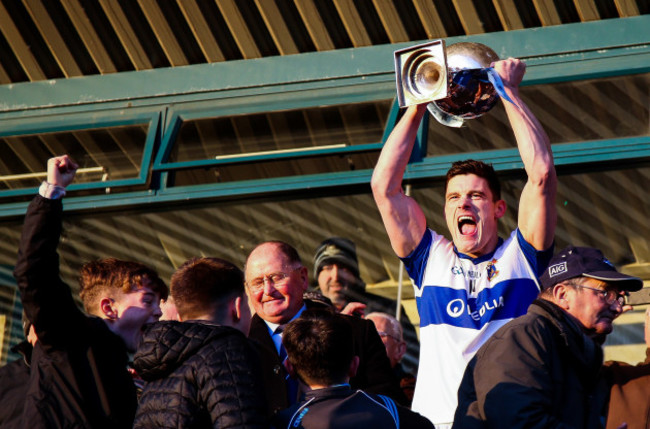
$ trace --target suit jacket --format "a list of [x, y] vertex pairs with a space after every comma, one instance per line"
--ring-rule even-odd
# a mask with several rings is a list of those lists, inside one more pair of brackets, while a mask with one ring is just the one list
[[[402, 327], [404, 340], [407, 345], [407, 349], [406, 353], [400, 362], [408, 372], [417, 373], [420, 352], [420, 348], [416, 330], [409, 318], [402, 305], [401, 310], [400, 323]], [[360, 302], [367, 305], [364, 312], [367, 315], [373, 312], [383, 312], [395, 316], [397, 305], [396, 301], [383, 296], [370, 293], [364, 290], [360, 291], [354, 290], [348, 291], [350, 302], [355, 301]]]
[[[382, 394], [390, 397], [399, 403], [404, 404], [406, 399], [392, 370], [383, 343], [371, 321], [349, 316], [345, 316], [350, 323], [353, 332], [355, 353], [361, 359], [357, 375], [349, 381], [353, 389], [361, 389], [369, 393]], [[258, 346], [261, 361], [267, 404], [267, 411], [269, 416], [289, 406], [286, 381], [288, 374], [283, 366], [265, 322], [256, 313], [251, 322], [249, 337]], [[310, 308], [319, 305], [305, 299], [305, 304]]]

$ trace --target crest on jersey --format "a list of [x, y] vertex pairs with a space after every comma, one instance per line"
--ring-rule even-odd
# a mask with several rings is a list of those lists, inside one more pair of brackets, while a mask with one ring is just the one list
[[489, 281], [490, 281], [499, 274], [499, 272], [496, 267], [496, 263], [499, 261], [497, 259], [493, 259], [493, 260], [489, 262], [486, 269], [487, 269], [487, 276]]

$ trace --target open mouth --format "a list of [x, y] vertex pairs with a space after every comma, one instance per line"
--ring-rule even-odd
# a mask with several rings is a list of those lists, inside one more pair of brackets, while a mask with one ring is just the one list
[[477, 225], [475, 219], [471, 216], [466, 215], [458, 217], [458, 228], [461, 235], [471, 235], [475, 233]]

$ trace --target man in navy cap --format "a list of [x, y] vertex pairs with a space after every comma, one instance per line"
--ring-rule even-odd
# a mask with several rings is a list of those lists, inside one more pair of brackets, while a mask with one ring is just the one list
[[458, 404], [453, 428], [494, 427], [522, 428], [541, 427], [600, 427], [600, 420], [607, 397], [607, 389], [598, 376], [603, 361], [602, 342], [612, 330], [613, 320], [621, 314], [627, 292], [640, 290], [643, 285], [642, 280], [618, 272], [598, 249], [569, 246], [552, 258], [540, 280], [543, 290], [525, 314], [511, 321], [496, 332], [478, 351], [468, 365], [458, 392]]

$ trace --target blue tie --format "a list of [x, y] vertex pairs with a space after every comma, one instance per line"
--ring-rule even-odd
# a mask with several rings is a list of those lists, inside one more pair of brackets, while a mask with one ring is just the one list
[[[297, 381], [294, 379], [287, 373], [286, 378], [286, 383], [289, 406], [297, 402], [297, 398], [299, 386]], [[287, 353], [285, 348], [281, 340], [281, 336], [284, 329], [284, 325], [280, 325], [274, 332], [274, 336], [279, 339], [279, 358], [283, 365], [284, 365], [287, 358]]]

